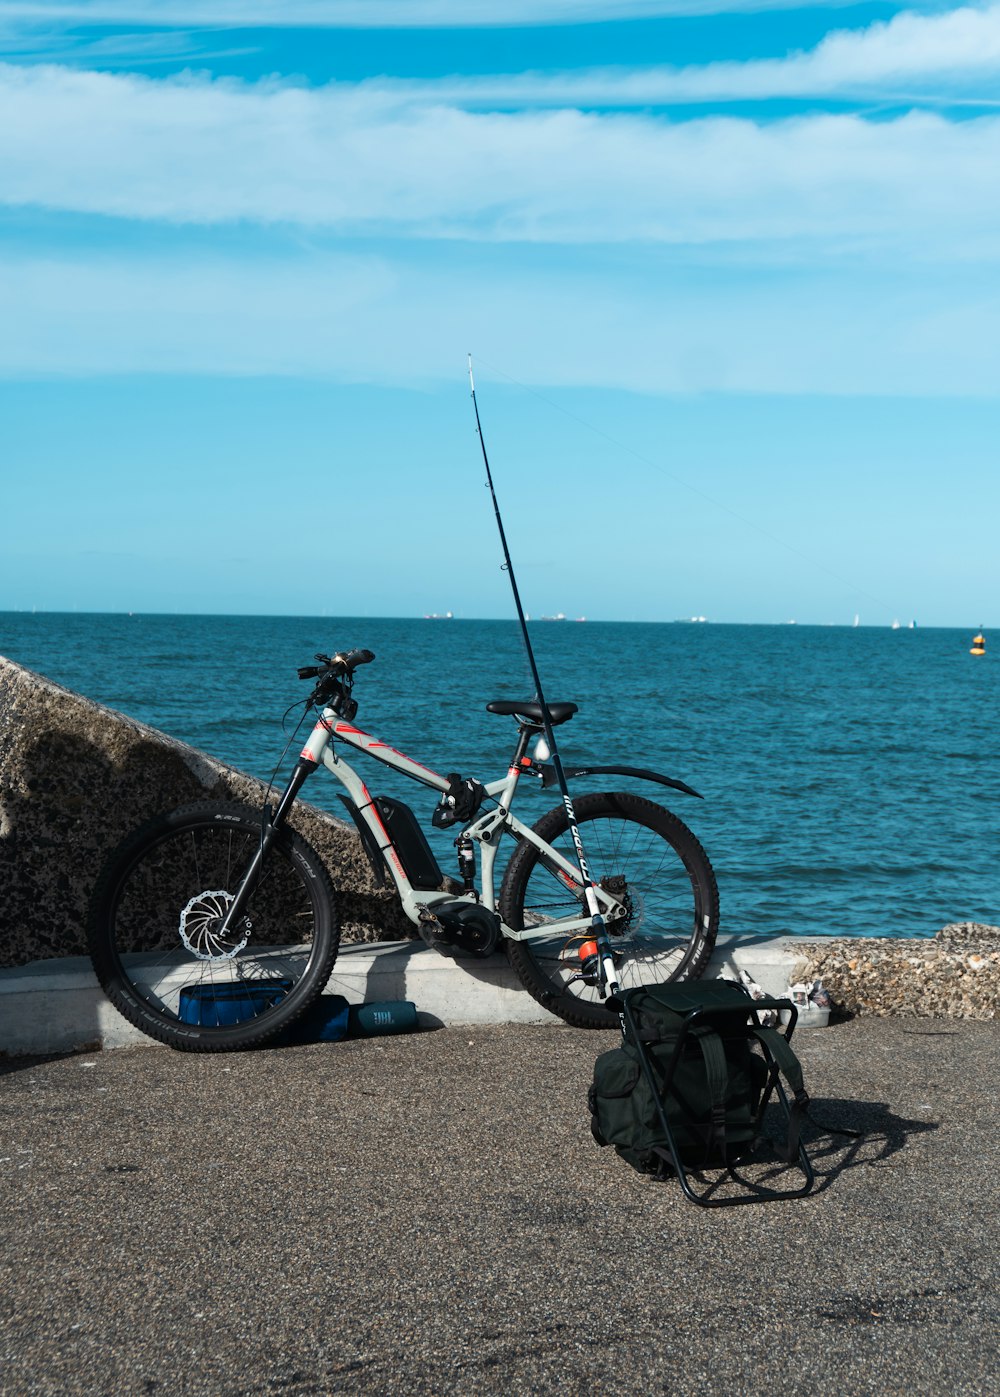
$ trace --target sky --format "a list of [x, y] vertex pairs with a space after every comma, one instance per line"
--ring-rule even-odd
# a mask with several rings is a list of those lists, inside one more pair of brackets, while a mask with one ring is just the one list
[[750, 0], [0, 0], [0, 609], [497, 617], [512, 614], [470, 401], [467, 356], [472, 353], [482, 426], [527, 611], [602, 619], [846, 624], [979, 626], [998, 622], [995, 534], [1000, 502], [1000, 4], [811, 4]]

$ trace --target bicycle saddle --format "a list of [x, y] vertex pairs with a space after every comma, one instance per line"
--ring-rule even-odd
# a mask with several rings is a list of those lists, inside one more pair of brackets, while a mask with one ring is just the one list
[[[486, 703], [487, 712], [503, 715], [514, 715], [521, 719], [525, 719], [537, 724], [542, 723], [542, 705], [535, 701], [519, 701], [500, 699]], [[547, 705], [549, 720], [553, 727], [570, 719], [579, 709], [575, 703], [551, 703]]]

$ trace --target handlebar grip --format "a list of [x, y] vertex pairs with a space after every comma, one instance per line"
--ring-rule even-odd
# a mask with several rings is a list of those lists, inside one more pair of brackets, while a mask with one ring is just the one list
[[375, 659], [374, 653], [367, 649], [355, 649], [344, 653], [340, 653], [333, 657], [335, 663], [341, 665], [346, 671], [351, 672], [359, 666], [370, 663]]

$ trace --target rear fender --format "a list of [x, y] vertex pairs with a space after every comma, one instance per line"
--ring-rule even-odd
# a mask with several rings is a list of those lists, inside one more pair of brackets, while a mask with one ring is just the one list
[[[651, 781], [675, 789], [699, 799], [703, 798], [699, 793], [685, 783], [650, 770], [623, 766], [606, 766], [598, 765], [578, 768], [564, 768], [564, 774], [567, 779], [597, 775], [616, 775]], [[547, 788], [559, 784], [553, 766], [541, 766], [543, 786]]]

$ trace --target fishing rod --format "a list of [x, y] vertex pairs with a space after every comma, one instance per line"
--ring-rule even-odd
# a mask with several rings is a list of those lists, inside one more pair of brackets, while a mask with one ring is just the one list
[[617, 974], [606, 932], [606, 925], [600, 910], [585, 854], [573, 803], [561, 759], [548, 707], [546, 703], [522, 605], [493, 480], [481, 425], [473, 373], [472, 355], [468, 355], [468, 367], [471, 393], [478, 435], [504, 557], [504, 569], [508, 574], [526, 653], [535, 690], [535, 697], [540, 709], [544, 737], [563, 802], [582, 880], [600, 967], [600, 987], [613, 995], [618, 992]]

